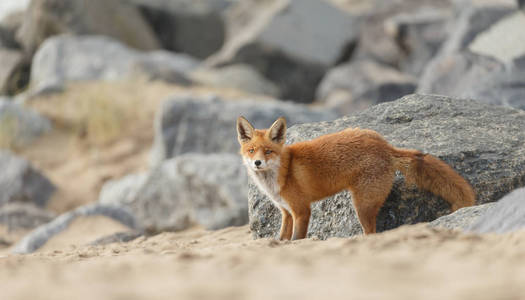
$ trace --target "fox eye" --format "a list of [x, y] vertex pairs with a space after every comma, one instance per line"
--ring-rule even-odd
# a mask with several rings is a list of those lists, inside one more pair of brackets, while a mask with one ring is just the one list
[[250, 154], [251, 153], [254, 153], [254, 149], [252, 148], [253, 149], [249, 149]]
[[267, 155], [272, 153], [274, 151], [270, 150], [266, 150], [265, 153], [266, 155], [267, 153]]

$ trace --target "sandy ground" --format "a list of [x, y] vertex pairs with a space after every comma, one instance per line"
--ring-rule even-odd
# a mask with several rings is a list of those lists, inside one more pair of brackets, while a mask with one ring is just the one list
[[[0, 260], [0, 282], [2, 299], [286, 299], [525, 299], [525, 231], [503, 235], [467, 235], [452, 231], [431, 229], [423, 225], [402, 227], [388, 232], [365, 237], [361, 236], [349, 239], [335, 238], [324, 241], [309, 239], [292, 242], [281, 242], [268, 239], [252, 240], [248, 227], [233, 227], [213, 232], [195, 228], [177, 233], [164, 233], [148, 238], [142, 237], [130, 242], [103, 246], [84, 246], [86, 241], [79, 244], [66, 246], [58, 242], [59, 249], [50, 251], [51, 245], [47, 245], [42, 251], [29, 255], [4, 255]], [[107, 233], [124, 229], [118, 224], [112, 224], [100, 219], [78, 221], [67, 233], [76, 237], [103, 230]]]

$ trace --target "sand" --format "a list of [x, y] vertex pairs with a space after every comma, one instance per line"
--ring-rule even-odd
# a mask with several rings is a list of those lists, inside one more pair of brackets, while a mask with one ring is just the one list
[[[234, 227], [212, 232], [196, 228], [177, 233], [165, 233], [147, 238], [141, 237], [131, 242], [101, 246], [75, 245], [52, 251], [42, 251], [29, 255], [10, 255], [0, 258], [0, 283], [3, 299], [295, 299], [518, 299], [525, 299], [525, 231], [502, 235], [468, 235], [452, 231], [431, 229], [423, 225], [411, 225], [379, 234], [349, 238], [334, 238], [324, 241], [312, 239], [290, 242], [282, 242], [270, 239], [252, 240], [248, 227]], [[72, 228], [89, 231], [84, 220]], [[79, 232], [70, 232], [76, 236]]]

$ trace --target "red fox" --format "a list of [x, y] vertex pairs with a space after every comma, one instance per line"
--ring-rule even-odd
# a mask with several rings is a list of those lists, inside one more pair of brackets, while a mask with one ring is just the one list
[[310, 214], [310, 204], [347, 189], [351, 192], [354, 206], [359, 220], [365, 234], [376, 233], [376, 218], [393, 185], [396, 169], [404, 175], [407, 184], [414, 184], [439, 196], [449, 202], [453, 211], [462, 207], [475, 205], [475, 194], [469, 183], [444, 162], [433, 156], [416, 150], [402, 149], [390, 145], [379, 133], [369, 129], [350, 128], [335, 133], [324, 135], [312, 140], [285, 145], [286, 123], [284, 118], [277, 119], [269, 129], [263, 130], [256, 129], [242, 116], [237, 119], [238, 140], [241, 146], [240, 152], [249, 174], [258, 187], [264, 192], [281, 211], [282, 217], [280, 239], [293, 240], [306, 238]]

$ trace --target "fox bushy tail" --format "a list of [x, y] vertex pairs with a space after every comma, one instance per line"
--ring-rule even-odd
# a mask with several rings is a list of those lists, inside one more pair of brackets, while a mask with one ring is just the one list
[[429, 154], [424, 154], [417, 150], [413, 150], [394, 148], [394, 167], [402, 173], [405, 177], [407, 184], [416, 184], [418, 188], [426, 190], [441, 197], [449, 202], [453, 211], [463, 207], [475, 205], [475, 194], [470, 184], [459, 174], [443, 161]]

